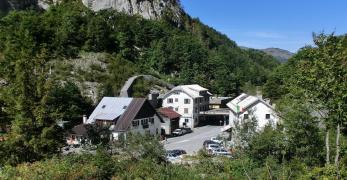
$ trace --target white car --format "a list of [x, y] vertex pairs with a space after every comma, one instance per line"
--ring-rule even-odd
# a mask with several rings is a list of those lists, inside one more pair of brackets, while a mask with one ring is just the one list
[[185, 134], [186, 134], [186, 130], [182, 129], [177, 129], [175, 130], [171, 133], [175, 136], [181, 136]]
[[227, 149], [221, 148], [217, 148], [219, 149], [213, 149], [212, 152], [213, 155], [222, 156], [231, 156], [231, 153], [226, 150]]
[[170, 162], [172, 162], [176, 161], [180, 159], [180, 156], [175, 155], [177, 154], [171, 153], [167, 153], [166, 156], [166, 160]]
[[213, 153], [211, 152], [215, 149], [223, 148], [219, 145], [217, 144], [208, 144], [206, 148], [207, 151], [211, 153]]
[[224, 141], [221, 139], [216, 137], [212, 137], [211, 140], [212, 141], [217, 143], [220, 144]]

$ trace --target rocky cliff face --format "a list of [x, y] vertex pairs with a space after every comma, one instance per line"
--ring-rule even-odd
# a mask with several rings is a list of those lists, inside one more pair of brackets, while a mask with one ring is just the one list
[[[175, 23], [180, 24], [183, 11], [180, 4], [179, 0], [81, 0], [85, 6], [95, 11], [106, 9], [112, 9], [132, 15], [139, 15], [147, 19], [155, 20], [159, 19], [166, 13], [168, 13], [172, 21], [177, 22]], [[47, 9], [51, 4], [56, 4], [61, 0], [0, 0], [0, 11], [6, 12], [10, 10], [17, 10], [24, 9], [30, 7], [39, 7], [43, 9]]]
[[83, 4], [91, 9], [95, 11], [106, 9], [114, 9], [120, 12], [124, 12], [128, 14], [133, 15], [137, 14], [147, 19], [153, 19], [153, 20], [161, 18], [165, 12], [169, 12], [174, 21], [180, 21], [180, 18], [183, 11], [182, 10], [180, 4], [178, 0], [82, 0]]

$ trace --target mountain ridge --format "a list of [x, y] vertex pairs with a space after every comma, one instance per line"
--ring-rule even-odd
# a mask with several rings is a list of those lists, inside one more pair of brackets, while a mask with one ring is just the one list
[[[116, 10], [116, 11], [125, 13], [129, 15], [139, 15], [146, 19], [155, 20], [159, 19], [165, 15], [169, 15], [173, 22], [180, 24], [182, 20], [181, 17], [184, 13], [184, 12], [179, 0], [80, 0], [85, 6], [92, 10], [96, 12], [101, 10], [112, 9]], [[63, 1], [61, 0], [1, 0], [0, 5], [0, 12], [7, 12], [13, 10], [22, 10], [30, 8], [44, 9], [47, 10], [51, 5], [55, 5]]]
[[260, 49], [260, 50], [274, 57], [280, 61], [280, 62], [284, 62], [286, 61], [294, 55], [294, 53], [290, 52], [290, 51], [278, 48], [270, 47], [272, 48]]

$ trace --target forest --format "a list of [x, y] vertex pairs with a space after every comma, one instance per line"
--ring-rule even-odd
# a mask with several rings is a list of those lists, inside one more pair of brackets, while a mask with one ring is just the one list
[[[146, 20], [138, 16], [131, 16], [110, 10], [106, 10], [95, 13], [76, 1], [67, 1], [43, 11], [32, 10], [14, 11], [0, 18], [0, 138], [0, 179], [12, 179], [19, 177], [27, 179], [172, 179], [347, 179], [347, 37], [330, 34], [317, 34], [313, 36], [314, 46], [303, 47], [298, 53], [287, 62], [280, 64], [276, 59], [257, 50], [246, 50], [239, 48], [237, 44], [215, 30], [203, 24], [197, 19], [184, 15], [184, 26], [179, 26], [170, 20], [169, 14], [158, 21]], [[92, 100], [82, 93], [83, 87], [79, 85], [85, 81], [98, 83], [98, 97], [109, 96], [117, 96], [122, 85], [128, 77], [138, 74], [149, 74], [174, 84], [183, 84], [196, 83], [208, 88], [215, 94], [234, 97], [243, 91], [250, 91], [258, 86], [262, 88], [265, 96], [276, 102], [277, 111], [281, 114], [282, 123], [274, 128], [270, 126], [256, 133], [252, 123], [243, 125], [240, 136], [246, 146], [235, 147], [234, 159], [216, 159], [202, 152], [195, 158], [195, 163], [183, 165], [167, 164], [162, 158], [164, 149], [154, 137], [134, 137], [125, 148], [126, 155], [108, 153], [109, 145], [97, 141], [98, 148], [95, 154], [87, 154], [62, 156], [59, 149], [64, 146], [64, 130], [57, 125], [57, 121], [70, 121], [72, 126], [78, 124], [83, 114], [89, 114], [93, 106]], [[92, 66], [91, 71], [74, 70], [68, 62], [80, 57], [86, 53], [101, 53], [105, 55], [101, 63], [106, 67]], [[78, 74], [78, 78], [70, 79]]]

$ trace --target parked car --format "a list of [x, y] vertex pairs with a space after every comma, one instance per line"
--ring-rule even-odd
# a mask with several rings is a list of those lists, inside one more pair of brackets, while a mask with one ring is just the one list
[[185, 133], [188, 134], [188, 133], [192, 133], [194, 131], [190, 128], [180, 128], [186, 131]]
[[220, 144], [210, 140], [205, 140], [203, 144], [203, 145], [205, 148], [210, 144], [215, 144], [220, 145]]
[[222, 156], [230, 158], [232, 158], [232, 154], [223, 148], [218, 148], [220, 149], [213, 149], [212, 151], [212, 155], [218, 156]]
[[178, 128], [180, 129], [175, 129], [172, 133], [173, 136], [180, 136], [186, 134], [187, 131], [184, 129]]
[[180, 157], [173, 153], [169, 152], [167, 152], [166, 155], [166, 157], [165, 157], [168, 162], [171, 162], [179, 160]]
[[212, 137], [210, 140], [215, 142], [219, 144], [220, 144], [224, 141], [223, 140], [217, 137]]
[[222, 148], [215, 148], [217, 149], [212, 149], [212, 154], [215, 155], [223, 155], [230, 154], [226, 149]]
[[178, 156], [180, 156], [186, 154], [187, 154], [185, 150], [180, 149], [177, 149], [173, 150], [168, 150], [167, 152], [175, 154]]
[[213, 153], [211, 152], [215, 149], [218, 149], [223, 148], [218, 144], [210, 144], [208, 145], [207, 145], [206, 149], [209, 153]]

